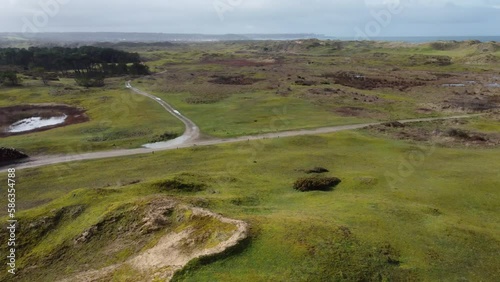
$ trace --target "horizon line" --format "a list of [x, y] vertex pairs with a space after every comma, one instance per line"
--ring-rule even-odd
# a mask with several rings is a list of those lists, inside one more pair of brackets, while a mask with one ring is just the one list
[[[105, 33], [128, 34], [154, 34], [177, 35], [213, 35], [217, 36], [228, 35], [315, 35], [324, 37], [349, 38], [354, 36], [340, 35], [342, 36], [327, 35], [319, 33], [309, 32], [285, 33], [193, 33], [171, 32], [149, 32], [145, 31], [143, 32], [115, 31], [58, 31], [36, 32], [26, 32], [4, 31], [0, 31], [0, 34], [28, 34], [32, 35], [41, 34], [52, 34], [75, 33], [82, 33], [101, 34]], [[500, 34], [496, 35], [491, 34], [487, 35], [474, 35], [471, 34], [467, 35], [388, 35], [374, 36], [374, 38], [408, 37], [406, 38], [417, 37], [469, 37], [473, 36], [482, 37], [500, 37]]]

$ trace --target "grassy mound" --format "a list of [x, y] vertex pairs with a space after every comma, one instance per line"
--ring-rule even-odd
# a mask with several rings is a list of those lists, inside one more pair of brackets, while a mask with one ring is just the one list
[[[152, 279], [156, 277], [164, 277], [173, 274], [154, 264], [142, 264], [141, 260], [133, 260], [137, 255], [144, 256], [148, 262], [151, 255], [144, 251], [169, 247], [171, 252], [179, 252], [183, 259], [189, 261], [200, 252], [219, 245], [230, 237], [236, 229], [235, 225], [227, 220], [222, 220], [207, 213], [200, 213], [174, 200], [162, 197], [139, 198], [129, 202], [106, 204], [123, 192], [112, 189], [97, 189], [77, 192], [65, 199], [88, 197], [89, 204], [64, 206], [64, 200], [57, 203], [58, 208], [53, 209], [54, 204], [50, 204], [42, 210], [35, 210], [19, 217], [17, 265], [16, 281], [57, 281], [64, 278], [70, 279], [62, 281], [80, 281], [85, 279], [96, 280], [103, 279], [109, 281], [126, 277], [136, 282], [138, 277]], [[0, 239], [5, 241], [8, 236], [7, 230], [3, 228], [0, 232]], [[0, 276], [0, 281], [6, 281], [8, 273], [4, 272]], [[165, 236], [172, 239], [172, 243], [165, 245]], [[170, 261], [160, 260], [168, 266]], [[175, 236], [182, 236], [179, 241]]]

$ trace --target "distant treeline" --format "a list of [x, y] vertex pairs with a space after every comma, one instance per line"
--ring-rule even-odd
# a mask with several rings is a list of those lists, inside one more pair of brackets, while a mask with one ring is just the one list
[[56, 72], [65, 77], [74, 77], [78, 84], [85, 86], [99, 86], [103, 85], [104, 77], [124, 75], [144, 75], [149, 74], [149, 68], [141, 63], [140, 56], [136, 53], [131, 53], [110, 48], [104, 48], [89, 46], [84, 46], [78, 48], [56, 47], [31, 47], [27, 49], [7, 48], [0, 48], [0, 65], [4, 69], [12, 68], [12, 70], [20, 69], [34, 73], [42, 77], [47, 74]]

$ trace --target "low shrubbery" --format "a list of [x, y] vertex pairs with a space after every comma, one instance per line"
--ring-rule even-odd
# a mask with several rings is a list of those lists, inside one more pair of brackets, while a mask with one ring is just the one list
[[193, 181], [186, 180], [178, 177], [174, 177], [173, 179], [162, 180], [155, 183], [154, 185], [160, 189], [161, 191], [170, 192], [198, 192], [203, 190], [207, 187], [206, 186], [205, 184]]
[[172, 140], [180, 136], [179, 135], [179, 134], [171, 132], [165, 132], [165, 133], [158, 136], [157, 136], [150, 141], [152, 143], [162, 142]]
[[302, 192], [313, 191], [329, 191], [341, 183], [341, 179], [334, 177], [308, 177], [304, 178], [299, 178], [294, 184], [294, 189]]
[[29, 156], [22, 152], [12, 148], [8, 148], [2, 147], [0, 149], [0, 163], [14, 161], [26, 158], [29, 158], [27, 157]]
[[16, 72], [12, 71], [4, 71], [6, 72], [0, 71], [0, 84], [4, 85], [5, 86], [16, 86], [20, 85], [21, 80], [18, 76]]
[[318, 174], [325, 173], [329, 172], [329, 170], [325, 168], [321, 167], [315, 167], [311, 169], [305, 171], [305, 173], [310, 174]]
[[470, 137], [468, 133], [462, 130], [458, 129], [451, 129], [447, 131], [448, 136], [453, 137], [464, 139], [468, 139]]
[[470, 141], [475, 141], [484, 142], [488, 141], [488, 139], [482, 136], [476, 135], [471, 135], [467, 132], [463, 130], [457, 129], [451, 129], [447, 131], [447, 135], [455, 138]]
[[91, 87], [102, 87], [105, 85], [104, 80], [105, 80], [105, 76], [103, 72], [84, 72], [80, 73], [77, 73], [75, 77], [75, 82], [76, 80], [77, 85], [88, 88]]

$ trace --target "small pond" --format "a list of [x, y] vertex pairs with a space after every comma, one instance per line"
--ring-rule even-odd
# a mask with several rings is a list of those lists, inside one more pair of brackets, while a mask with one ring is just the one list
[[15, 133], [31, 131], [37, 129], [49, 126], [58, 125], [63, 123], [66, 121], [67, 115], [63, 115], [63, 116], [47, 118], [37, 117], [33, 117], [20, 120], [10, 125], [7, 131], [10, 133]]

